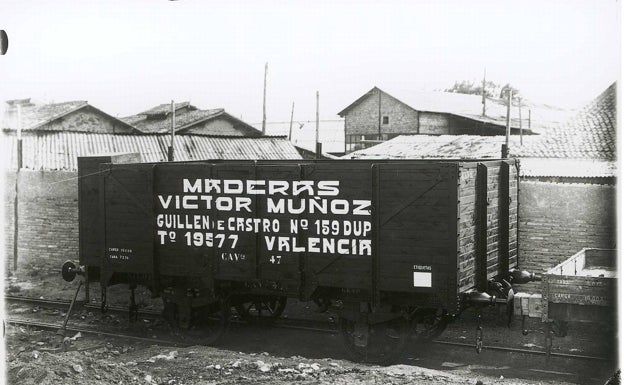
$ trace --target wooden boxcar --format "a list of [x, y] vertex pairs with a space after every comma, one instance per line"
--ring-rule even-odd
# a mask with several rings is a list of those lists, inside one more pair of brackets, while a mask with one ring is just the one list
[[341, 323], [348, 347], [361, 359], [387, 355], [397, 346], [374, 352], [371, 347], [376, 338], [394, 339], [406, 323], [428, 324], [429, 331], [439, 329], [442, 320], [459, 313], [467, 300], [492, 291], [492, 282], [506, 278], [517, 263], [518, 170], [515, 160], [452, 161], [446, 160], [381, 161], [365, 160], [308, 161], [213, 161], [117, 164], [82, 158], [80, 164], [80, 264], [86, 268], [88, 279], [100, 281], [103, 291], [112, 284], [146, 285], [154, 295], [162, 297], [169, 317], [184, 327], [192, 327], [198, 308], [225, 313], [231, 304], [244, 313], [266, 309], [277, 312], [287, 298], [313, 300], [322, 306], [339, 302]]

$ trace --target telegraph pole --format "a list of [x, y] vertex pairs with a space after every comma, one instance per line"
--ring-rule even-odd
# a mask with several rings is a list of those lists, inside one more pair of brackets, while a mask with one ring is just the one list
[[18, 266], [18, 252], [19, 230], [19, 223], [18, 216], [19, 212], [18, 208], [19, 198], [19, 177], [22, 166], [22, 157], [21, 114], [21, 105], [17, 104], [17, 167], [15, 179], [14, 215], [14, 235], [13, 250], [14, 256], [13, 270], [16, 271]]
[[317, 91], [316, 94], [316, 137], [315, 141], [316, 145], [315, 144], [316, 150], [316, 159], [321, 159], [322, 145], [319, 141], [319, 91]]
[[294, 108], [294, 104], [295, 106], [294, 100], [292, 104], [291, 114], [289, 130], [289, 133], [288, 138], [290, 142], [292, 138], [292, 126], [293, 122]]
[[505, 144], [503, 148], [503, 158], [507, 158], [509, 154], [509, 141], [511, 126], [511, 111], [512, 91], [510, 87], [508, 91], [507, 115], [506, 116], [506, 137]]
[[170, 145], [168, 149], [168, 161], [173, 161], [174, 159], [174, 147], [175, 125], [175, 104], [173, 100], [171, 102], [171, 114], [172, 118], [171, 123], [171, 128]]
[[381, 110], [381, 91], [382, 90], [378, 89], [378, 140], [380, 141], [382, 140], [381, 125], [382, 121]]
[[519, 104], [519, 122], [520, 140], [520, 144], [522, 147], [523, 143], [523, 136], [522, 117], [522, 108], [521, 110], [522, 102], [522, 98], [520, 97], [518, 98]]
[[262, 134], [265, 135], [266, 131], [266, 98], [267, 80], [268, 66], [268, 62], [266, 62], [265, 65], [264, 81], [263, 100], [263, 109], [262, 130]]

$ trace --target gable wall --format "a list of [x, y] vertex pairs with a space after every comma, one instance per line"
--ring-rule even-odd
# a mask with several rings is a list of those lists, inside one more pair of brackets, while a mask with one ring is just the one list
[[[345, 115], [345, 125], [346, 135], [351, 135], [355, 134], [368, 135], [378, 134], [379, 130], [379, 96], [376, 94], [370, 96], [354, 107]], [[393, 134], [408, 133], [417, 133], [418, 112], [383, 93], [381, 99], [381, 116], [389, 116], [389, 123], [380, 125], [382, 134], [393, 133]]]
[[[422, 111], [417, 111], [388, 95], [381, 92], [381, 116], [388, 116], [388, 124], [381, 124], [382, 139], [385, 140], [399, 134], [450, 135], [504, 135], [506, 128], [445, 113]], [[379, 135], [380, 100], [377, 93], [369, 96], [348, 111], [345, 116], [345, 135], [349, 143], [349, 135], [369, 135]], [[372, 139], [370, 136], [365, 139]]]
[[107, 117], [87, 108], [73, 112], [39, 128], [39, 130], [62, 131], [84, 132], [95, 133], [132, 133], [131, 129], [118, 123]]
[[245, 136], [245, 132], [236, 128], [229, 120], [221, 118], [215, 118], [192, 127], [184, 130], [180, 133], [191, 134], [215, 135], [232, 136]]

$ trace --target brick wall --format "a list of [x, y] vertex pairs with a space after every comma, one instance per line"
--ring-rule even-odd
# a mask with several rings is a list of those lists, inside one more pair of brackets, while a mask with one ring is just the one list
[[[378, 134], [379, 130], [379, 95], [371, 95], [349, 111], [346, 115], [345, 122], [346, 135], [359, 134], [365, 135]], [[385, 93], [381, 93], [381, 116], [388, 116], [388, 124], [382, 124], [381, 127], [382, 134], [386, 133], [417, 133], [417, 128], [418, 112], [399, 102]]]
[[420, 124], [420, 134], [439, 135], [446, 135], [451, 133], [450, 131], [452, 128], [452, 119], [447, 115], [431, 112], [421, 112], [419, 126]]
[[[19, 228], [18, 269], [35, 263], [45, 269], [58, 270], [63, 262], [68, 259], [78, 260], [78, 241], [77, 172], [45, 171], [21, 171], [19, 175], [19, 190], [18, 209]], [[4, 174], [5, 212], [5, 227], [4, 231], [5, 255], [6, 267], [13, 267], [14, 206], [15, 188], [15, 172]]]
[[520, 184], [519, 261], [521, 268], [537, 272], [543, 272], [556, 265], [585, 247], [602, 248], [615, 248], [617, 235], [616, 230], [616, 186], [583, 184], [570, 184], [543, 182], [522, 181]]
[[381, 124], [381, 134], [418, 134], [441, 135], [504, 135], [505, 127], [485, 123], [445, 113], [421, 111], [416, 111], [388, 94], [381, 93], [381, 101], [378, 94], [370, 95], [348, 111], [345, 117], [345, 135], [375, 135], [379, 133], [379, 121], [380, 111], [382, 117], [388, 116], [388, 124]]

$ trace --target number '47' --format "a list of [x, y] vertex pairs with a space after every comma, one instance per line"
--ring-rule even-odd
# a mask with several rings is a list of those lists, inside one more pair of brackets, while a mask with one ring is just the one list
[[273, 264], [280, 264], [281, 260], [281, 256], [278, 256], [272, 255], [270, 259], [268, 260]]

